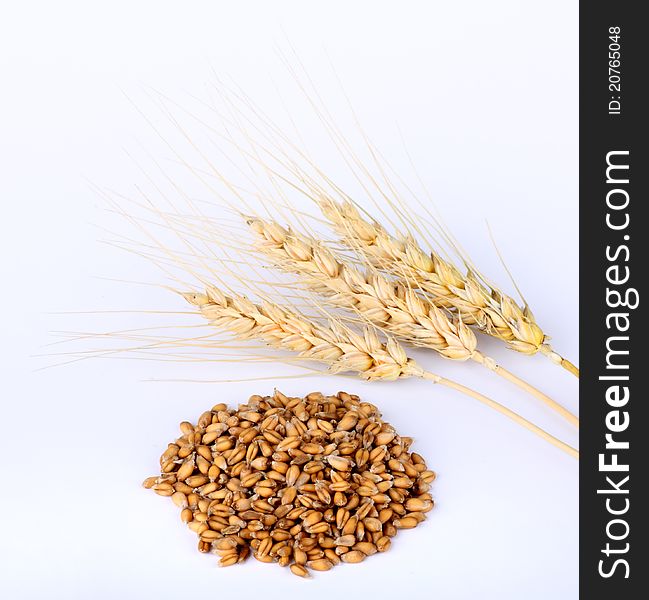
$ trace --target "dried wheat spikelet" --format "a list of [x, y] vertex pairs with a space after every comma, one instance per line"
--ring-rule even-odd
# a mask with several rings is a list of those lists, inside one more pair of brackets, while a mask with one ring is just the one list
[[214, 286], [208, 286], [204, 293], [184, 293], [184, 298], [199, 310], [200, 314], [215, 327], [229, 332], [241, 340], [260, 340], [274, 348], [295, 352], [297, 358], [325, 363], [331, 373], [354, 372], [366, 380], [392, 380], [408, 377], [419, 377], [464, 393], [506, 416], [577, 459], [578, 451], [499, 403], [463, 385], [426, 371], [407, 355], [399, 343], [388, 335], [386, 343], [382, 343], [372, 327], [365, 327], [361, 335], [332, 318], [328, 329], [313, 322], [299, 313], [269, 302], [257, 304], [240, 295], [228, 296]]
[[557, 354], [547, 342], [547, 337], [536, 322], [528, 306], [521, 307], [510, 297], [492, 287], [488, 287], [469, 272], [465, 276], [452, 264], [442, 258], [435, 251], [425, 252], [411, 235], [391, 235], [378, 221], [365, 219], [350, 201], [338, 202], [328, 199], [320, 199], [318, 203], [323, 213], [347, 246], [358, 252], [376, 267], [393, 273], [410, 285], [418, 287], [440, 306], [457, 309], [459, 317], [467, 324], [476, 326], [480, 331], [506, 342], [509, 347], [524, 354], [530, 355], [540, 352], [575, 375], [579, 375], [579, 369], [569, 361]]
[[538, 398], [573, 424], [578, 426], [578, 419], [565, 408], [543, 393], [500, 366], [492, 358], [485, 356], [477, 350], [477, 340], [470, 328], [459, 318], [452, 318], [447, 311], [439, 308], [417, 292], [376, 272], [363, 273], [352, 265], [343, 261], [325, 245], [309, 237], [283, 227], [275, 222], [248, 216], [247, 222], [257, 239], [256, 249], [271, 258], [274, 264], [284, 270], [296, 273], [311, 291], [322, 294], [334, 305], [355, 310], [362, 318], [380, 327], [392, 335], [417, 346], [432, 349], [447, 358], [457, 360], [473, 360], [502, 376]]
[[200, 309], [200, 314], [216, 327], [227, 330], [240, 339], [260, 339], [270, 346], [296, 353], [301, 358], [327, 363], [330, 373], [354, 372], [364, 379], [394, 380], [402, 377], [423, 376], [424, 372], [413, 360], [408, 358], [399, 344], [392, 337], [383, 345], [373, 330], [368, 327], [359, 335], [335, 320], [331, 320], [328, 329], [310, 321], [299, 313], [268, 302], [256, 304], [241, 295], [227, 296], [215, 287], [209, 286], [204, 294], [192, 293], [184, 294], [185, 299]]

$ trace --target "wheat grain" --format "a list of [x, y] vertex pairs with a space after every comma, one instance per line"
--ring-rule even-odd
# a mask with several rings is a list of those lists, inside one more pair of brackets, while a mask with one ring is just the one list
[[[362, 378], [369, 380], [391, 380], [415, 376], [454, 389], [475, 399], [506, 416], [572, 456], [578, 457], [578, 451], [499, 403], [463, 385], [422, 369], [413, 359], [409, 358], [398, 342], [389, 335], [384, 345], [371, 327], [365, 327], [361, 336], [335, 319], [330, 319], [329, 330], [314, 323], [296, 311], [292, 311], [267, 301], [260, 306], [240, 295], [228, 296], [214, 286], [208, 286], [205, 293], [187, 293], [183, 295], [188, 302], [197, 307], [201, 315], [215, 327], [229, 331], [238, 338], [246, 340], [258, 339], [272, 347], [292, 351], [299, 358], [317, 361], [326, 364], [331, 373], [355, 372]], [[269, 443], [279, 443], [272, 430], [264, 431], [264, 436]], [[253, 508], [261, 502], [255, 501]]]
[[[309, 577], [309, 570], [324, 571], [344, 562], [357, 563], [378, 552], [387, 550], [403, 513], [419, 525], [434, 503], [429, 492], [431, 474], [421, 457], [410, 452], [411, 438], [399, 436], [389, 423], [384, 422], [377, 408], [355, 396], [342, 392], [330, 397], [316, 392], [301, 398], [288, 397], [277, 391], [272, 397], [253, 396], [236, 410], [228, 410], [220, 404], [200, 416], [196, 427], [181, 424], [182, 436], [162, 454], [161, 466], [171, 460], [175, 470], [144, 480], [144, 488], [161, 486], [172, 491], [171, 499], [181, 510], [181, 518], [198, 537], [198, 550], [203, 553], [213, 552], [220, 557], [219, 566], [232, 566], [243, 561], [252, 553], [257, 560], [287, 566], [296, 576]], [[277, 433], [277, 442], [270, 446], [271, 461], [257, 463], [255, 458], [265, 434], [270, 431]], [[213, 425], [221, 425], [219, 439], [233, 440], [236, 445], [220, 450], [206, 439]], [[322, 493], [343, 481], [348, 485], [343, 495], [345, 508], [333, 504], [331, 496]], [[198, 467], [200, 456], [218, 470], [207, 484]], [[362, 488], [375, 483], [385, 488], [385, 494], [360, 495]], [[394, 487], [405, 471], [409, 474], [407, 492]], [[341, 430], [336, 426], [354, 416], [354, 428]], [[180, 458], [180, 447], [190, 448], [189, 458]], [[380, 444], [384, 433], [391, 434], [388, 443]], [[363, 460], [367, 450], [373, 455], [373, 460]], [[182, 470], [186, 464], [192, 464], [192, 471]], [[396, 478], [391, 466], [399, 466]], [[307, 470], [312, 463], [318, 468]], [[252, 430], [255, 436], [244, 436]], [[317, 446], [316, 456], [310, 452]]]
[[327, 363], [329, 373], [354, 372], [364, 379], [394, 380], [402, 377], [423, 376], [424, 370], [407, 356], [399, 344], [391, 338], [383, 345], [373, 330], [367, 326], [361, 336], [332, 319], [328, 329], [315, 324], [296, 312], [287, 310], [269, 302], [258, 305], [242, 296], [227, 296], [211, 285], [204, 294], [190, 293], [183, 295], [191, 304], [198, 307], [203, 317], [216, 327], [228, 330], [240, 339], [261, 339], [270, 346], [294, 352], [300, 358]]
[[528, 306], [521, 307], [509, 296], [497, 289], [482, 283], [471, 271], [464, 275], [452, 264], [433, 251], [429, 253], [423, 250], [411, 235], [393, 236], [375, 220], [365, 219], [351, 202], [339, 202], [321, 198], [318, 203], [322, 211], [346, 245], [359, 252], [374, 266], [397, 275], [409, 284], [422, 290], [439, 306], [457, 309], [458, 316], [467, 324], [474, 325], [483, 332], [507, 343], [509, 347], [521, 353], [530, 355], [540, 352], [575, 375], [579, 376], [579, 370], [571, 362], [557, 354], [547, 342], [548, 338], [536, 322]]
[[256, 248], [262, 253], [271, 258], [275, 265], [287, 271], [297, 273], [310, 290], [325, 296], [337, 306], [353, 309], [366, 320], [380, 327], [389, 333], [414, 345], [434, 350], [446, 358], [457, 360], [473, 360], [516, 384], [542, 401], [577, 427], [578, 419], [566, 409], [542, 392], [514, 375], [477, 350], [477, 341], [474, 334], [465, 322], [456, 316], [452, 318], [447, 311], [438, 307], [427, 298], [420, 295], [413, 289], [400, 284], [376, 272], [365, 273], [345, 262], [323, 244], [309, 237], [283, 227], [275, 222], [248, 216], [247, 223], [256, 236]]

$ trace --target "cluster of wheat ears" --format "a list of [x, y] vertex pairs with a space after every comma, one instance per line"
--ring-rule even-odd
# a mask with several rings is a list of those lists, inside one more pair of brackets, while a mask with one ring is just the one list
[[294, 275], [295, 285], [313, 295], [313, 304], [327, 317], [326, 321], [304, 314], [291, 305], [268, 300], [254, 302], [246, 296], [209, 283], [200, 291], [184, 293], [184, 297], [216, 329], [227, 332], [239, 340], [254, 340], [291, 353], [295, 359], [322, 362], [330, 373], [355, 373], [365, 380], [374, 381], [418, 377], [468, 395], [511, 419], [572, 456], [578, 457], [578, 451], [505, 406], [461, 384], [426, 370], [408, 355], [402, 344], [428, 349], [450, 360], [476, 362], [537, 398], [578, 428], [578, 418], [561, 405], [478, 350], [478, 342], [473, 328], [502, 341], [511, 349], [526, 355], [541, 353], [578, 377], [578, 369], [551, 348], [528, 307], [521, 307], [510, 297], [483, 282], [470, 272], [464, 275], [451, 263], [432, 251], [425, 252], [410, 235], [389, 234], [376, 220], [364, 217], [350, 201], [340, 202], [320, 197], [318, 206], [344, 245], [360, 257], [356, 263], [325, 242], [268, 218], [240, 213], [250, 233], [250, 241], [244, 243], [250, 253], [263, 258], [278, 270]]
[[[578, 428], [578, 418], [566, 408], [480, 351], [475, 331], [502, 341], [508, 348], [524, 355], [541, 354], [578, 378], [578, 368], [554, 350], [525, 301], [522, 305], [480, 274], [476, 267], [459, 252], [457, 264], [432, 246], [418, 241], [419, 219], [402, 211], [391, 186], [381, 192], [377, 209], [385, 216], [391, 208], [399, 218], [395, 220], [374, 217], [339, 187], [275, 126], [265, 119], [265, 135], [245, 136], [253, 149], [246, 149], [231, 136], [224, 139], [250, 164], [262, 169], [280, 200], [256, 185], [255, 196], [264, 207], [272, 206], [283, 217], [263, 216], [250, 205], [240, 187], [231, 183], [204, 155], [208, 173], [187, 165], [212, 191], [214, 178], [226, 187], [226, 195], [218, 194], [247, 233], [219, 227], [191, 202], [194, 212], [190, 219], [175, 213], [153, 212], [188, 245], [184, 251], [170, 258], [200, 281], [202, 289], [178, 290], [213, 328], [238, 340], [256, 341], [289, 354], [295, 360], [317, 361], [331, 373], [353, 373], [370, 381], [417, 377], [464, 393], [506, 416], [576, 458], [578, 451], [503, 405], [463, 385], [424, 369], [408, 354], [403, 345], [426, 349], [452, 361], [473, 361], [522, 389]], [[236, 268], [239, 261], [220, 258], [220, 269], [208, 268], [209, 276], [194, 273], [192, 259], [204, 260], [187, 238], [198, 239], [202, 247], [212, 245], [233, 248], [292, 277], [281, 285], [282, 294], [276, 286], [272, 294], [260, 291], [250, 274]], [[306, 197], [318, 209], [319, 217], [311, 217], [327, 224], [335, 239], [329, 240], [314, 231], [278, 184]], [[225, 282], [225, 275], [234, 275], [247, 291], [245, 295]], [[300, 294], [308, 309], [299, 311], [291, 299]], [[333, 131], [337, 143], [345, 151], [345, 141]], [[367, 175], [365, 168], [356, 161], [361, 173]], [[250, 299], [256, 291], [261, 299]]]

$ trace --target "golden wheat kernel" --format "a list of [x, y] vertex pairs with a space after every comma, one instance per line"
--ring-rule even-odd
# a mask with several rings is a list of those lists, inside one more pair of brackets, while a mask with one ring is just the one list
[[218, 549], [214, 552], [223, 559], [225, 559], [229, 558], [233, 556], [237, 556], [238, 558], [238, 549], [234, 547], [230, 547], [232, 548], [224, 549]]
[[[246, 450], [245, 446], [240, 446], [233, 449], [229, 455], [226, 463], [230, 466], [236, 465], [242, 461], [245, 458]], [[241, 469], [246, 465], [242, 465], [239, 469]]]
[[378, 515], [378, 519], [384, 524], [390, 520], [393, 516], [394, 512], [392, 508], [384, 508], [379, 511]]
[[405, 507], [408, 511], [413, 512], [417, 512], [421, 513], [430, 511], [433, 507], [433, 502], [429, 500], [423, 500], [419, 498], [408, 498], [405, 503]]
[[194, 473], [195, 463], [193, 458], [188, 458], [190, 459], [185, 460], [180, 467], [177, 472], [177, 479], [180, 481], [184, 481]]
[[308, 533], [312, 534], [329, 533], [330, 529], [330, 525], [323, 521], [317, 524], [310, 526], [303, 527]]
[[196, 512], [194, 515], [194, 519], [199, 522], [201, 523], [206, 522], [208, 521], [209, 517], [206, 512]]
[[335, 469], [339, 471], [349, 471], [352, 466], [352, 462], [350, 459], [339, 456], [329, 455], [326, 459], [330, 466]]
[[254, 558], [260, 562], [266, 563], [270, 563], [274, 562], [274, 558], [272, 556], [268, 555], [260, 556], [260, 555], [256, 553], [252, 555], [254, 556]]
[[175, 491], [177, 492], [181, 492], [187, 496], [193, 492], [193, 488], [192, 488], [185, 483], [181, 481], [177, 481], [173, 486]]
[[216, 531], [222, 532], [223, 529], [228, 526], [227, 522], [224, 518], [220, 517], [212, 517], [207, 521], [208, 527]]
[[209, 542], [213, 542], [219, 538], [221, 534], [213, 530], [209, 529], [204, 531], [200, 534], [201, 540], [203, 540]]
[[275, 492], [272, 488], [268, 488], [258, 486], [254, 488], [255, 494], [262, 498], [270, 498], [274, 496]]
[[360, 506], [356, 511], [356, 516], [361, 520], [365, 519], [374, 508], [372, 502], [363, 502]]
[[420, 523], [427, 519], [425, 513], [421, 512], [408, 512], [403, 518], [413, 518], [419, 522]]
[[338, 546], [352, 546], [356, 543], [356, 539], [354, 535], [348, 534], [350, 535], [344, 535], [337, 538], [336, 537], [335, 544]]
[[357, 524], [355, 533], [357, 541], [361, 541], [365, 539], [365, 526], [363, 522], [361, 521], [360, 520]]
[[176, 506], [182, 509], [186, 508], [188, 505], [187, 501], [187, 497], [184, 493], [176, 491], [171, 496], [172, 500]]
[[371, 495], [371, 499], [375, 504], [375, 505], [381, 508], [388, 504], [391, 500], [390, 496], [386, 495], [388, 494], [383, 494], [379, 493], [372, 496]]
[[323, 558], [325, 558], [331, 562], [333, 566], [338, 566], [341, 562], [341, 561], [339, 557], [336, 553], [334, 549], [330, 548], [326, 548], [325, 550], [324, 548], [324, 554]]
[[209, 525], [206, 523], [200, 523], [196, 521], [197, 525], [197, 527], [195, 531], [199, 537], [200, 536], [206, 531], [209, 530]]
[[272, 430], [265, 430], [262, 435], [269, 443], [277, 445], [282, 441], [282, 437], [280, 433]]
[[298, 542], [299, 548], [306, 552], [312, 550], [317, 544], [317, 540], [314, 538], [310, 538], [301, 538]]
[[238, 553], [235, 552], [230, 555], [226, 557], [221, 558], [217, 564], [221, 567], [226, 567], [235, 565], [238, 561]]
[[218, 551], [227, 551], [231, 550], [236, 547], [236, 542], [231, 538], [227, 537], [221, 539], [214, 543], [214, 548]]
[[382, 531], [382, 523], [379, 519], [375, 518], [367, 517], [362, 522], [364, 526], [368, 531], [373, 532]]
[[264, 556], [269, 554], [271, 549], [273, 545], [273, 540], [269, 536], [261, 541], [257, 549], [257, 555]]
[[358, 563], [364, 560], [367, 556], [362, 552], [357, 550], [353, 550], [348, 552], [341, 555], [342, 561], [348, 563]]
[[264, 471], [268, 466], [268, 458], [261, 456], [256, 458], [250, 462], [250, 467], [257, 470]]
[[[286, 485], [290, 487], [294, 485], [300, 475], [300, 468], [296, 465], [291, 465], [290, 467], [287, 465], [284, 475], [286, 479]], [[287, 463], [278, 463], [283, 465]]]
[[189, 493], [187, 496], [188, 507], [193, 510], [197, 509], [198, 505], [198, 502], [200, 499], [199, 495], [193, 492]]
[[380, 552], [384, 552], [388, 550], [390, 548], [391, 542], [390, 538], [388, 536], [384, 536], [377, 540], [376, 545], [378, 551]]
[[365, 556], [370, 556], [377, 553], [377, 548], [375, 544], [368, 541], [363, 541], [357, 543], [353, 545], [352, 550], [354, 551], [358, 551], [362, 552]]
[[364, 485], [362, 486], [361, 486], [356, 489], [356, 493], [360, 496], [365, 497], [369, 497], [374, 495], [378, 493], [378, 489], [375, 486], [371, 487]]
[[271, 549], [270, 554], [275, 557], [289, 555], [292, 551], [289, 545], [283, 540], [275, 541]]
[[393, 483], [392, 480], [386, 480], [388, 479], [385, 480], [380, 482], [376, 484], [376, 486], [378, 493], [384, 493], [386, 492], [393, 487]]
[[217, 417], [214, 415], [212, 424], [208, 425], [205, 429], [205, 433], [217, 433], [217, 438], [223, 433], [227, 430], [227, 425], [219, 422]]
[[180, 447], [176, 444], [170, 443], [167, 448], [163, 453], [160, 458], [160, 462], [166, 461], [172, 459], [176, 457]]
[[[233, 436], [237, 436], [238, 443], [244, 444], [245, 445], [249, 444], [257, 437], [258, 433], [255, 428], [251, 427], [242, 427], [241, 430], [235, 433], [234, 428], [230, 428], [230, 432]], [[258, 452], [258, 444], [253, 444], [253, 448]], [[251, 425], [247, 421], [246, 424]]]
[[303, 521], [303, 524], [307, 526], [315, 524], [322, 520], [323, 516], [320, 512], [313, 510], [309, 510], [302, 514], [301, 517]]
[[194, 426], [190, 423], [186, 421], [184, 421], [179, 424], [179, 428], [182, 434], [186, 436], [193, 434], [194, 430]]
[[235, 525], [239, 527], [239, 528], [243, 528], [246, 527], [246, 521], [245, 521], [236, 515], [230, 515], [230, 517], [228, 517], [228, 521], [229, 525]]
[[416, 527], [420, 523], [417, 519], [413, 517], [404, 517], [399, 519], [395, 519], [393, 522], [394, 527], [398, 529], [408, 529]]
[[[262, 513], [258, 511], [251, 509], [247, 509], [239, 513], [239, 516], [245, 520], [249, 521], [254, 520], [258, 520], [262, 517]], [[252, 499], [249, 504], [252, 506], [254, 502]]]
[[307, 562], [306, 566], [316, 571], [328, 571], [333, 567], [333, 563], [329, 560], [324, 558], [320, 558], [322, 559], [311, 560]]
[[341, 530], [343, 536], [355, 534], [358, 521], [358, 519], [356, 515], [349, 517], [345, 524]]
[[300, 548], [296, 545], [294, 547], [293, 553], [295, 561], [299, 564], [302, 565], [306, 564], [308, 557], [305, 551]]
[[163, 496], [171, 496], [174, 492], [172, 485], [168, 483], [161, 483], [153, 485], [153, 489], [156, 494]]
[[142, 486], [147, 489], [151, 489], [152, 488], [156, 485], [158, 478], [156, 477], [148, 477], [143, 481]]
[[185, 481], [186, 484], [195, 489], [205, 485], [205, 484], [209, 483], [209, 478], [205, 476], [201, 475], [194, 475], [187, 478]]
[[206, 431], [203, 435], [201, 439], [201, 445], [205, 445], [208, 446], [216, 441], [221, 435], [221, 431], [217, 430], [211, 431]]
[[382, 432], [376, 435], [374, 440], [375, 444], [380, 445], [386, 445], [390, 443], [394, 440], [395, 436], [395, 432], [391, 432]]
[[430, 488], [430, 484], [428, 484], [420, 480], [414, 485], [413, 490], [413, 492], [418, 495], [425, 494], [429, 492]]
[[306, 568], [300, 564], [295, 563], [290, 565], [290, 569], [293, 574], [300, 577], [304, 578], [308, 578], [309, 574]]
[[343, 507], [339, 507], [336, 512], [336, 526], [338, 529], [342, 529], [350, 517], [350, 512]]
[[231, 437], [221, 436], [216, 438], [213, 445], [213, 450], [219, 452], [224, 452], [230, 449], [234, 446], [234, 442]]
[[436, 473], [432, 471], [428, 470], [427, 470], [420, 473], [419, 474], [419, 479], [425, 483], [429, 484], [433, 482], [434, 481], [436, 477]]
[[192, 520], [187, 523], [189, 529], [195, 533], [199, 534], [199, 528], [202, 532], [202, 525], [204, 524]]
[[198, 471], [203, 475], [208, 475], [209, 468], [211, 465], [211, 458], [209, 461], [202, 456], [198, 455], [195, 460]]
[[336, 431], [349, 431], [353, 429], [356, 425], [358, 421], [358, 414], [349, 412], [339, 421], [336, 427]]
[[241, 527], [237, 525], [227, 525], [229, 526], [223, 528], [220, 532], [224, 535], [229, 535], [236, 534], [240, 531]]

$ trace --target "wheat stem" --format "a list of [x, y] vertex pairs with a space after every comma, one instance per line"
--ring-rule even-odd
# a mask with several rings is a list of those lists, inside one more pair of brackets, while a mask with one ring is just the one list
[[561, 450], [578, 459], [580, 453], [575, 449], [524, 418], [517, 413], [493, 400], [459, 383], [424, 372], [423, 378], [432, 380], [436, 383], [456, 390], [470, 396], [475, 399], [506, 416], [525, 428], [539, 436]]
[[575, 427], [579, 428], [579, 419], [572, 413], [560, 404], [544, 393], [500, 365], [493, 363], [492, 359], [486, 357], [476, 350], [471, 358], [477, 362], [496, 372], [499, 375], [543, 402], [553, 410], [558, 413]]

